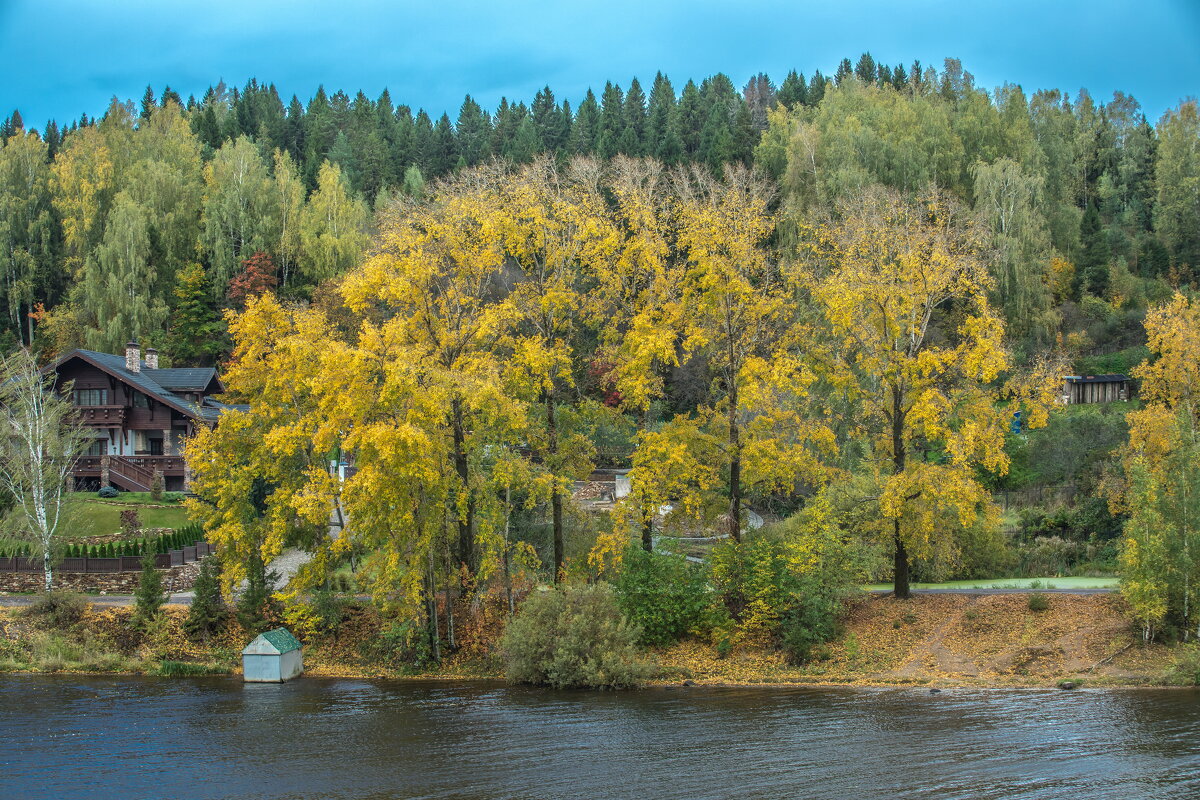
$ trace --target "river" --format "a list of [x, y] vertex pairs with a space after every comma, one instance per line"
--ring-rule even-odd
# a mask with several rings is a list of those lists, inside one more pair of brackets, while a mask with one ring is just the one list
[[163, 679], [128, 677], [0, 676], [0, 799], [24, 800], [76, 798], [359, 798], [372, 800], [430, 798], [470, 800], [565, 798], [794, 798], [850, 800], [869, 798], [1144, 800], [1200, 797], [1200, 692], [1167, 690], [1055, 691], [886, 689], [675, 688], [620, 693], [556, 692], [482, 683], [425, 683], [303, 678], [284, 685], [244, 685], [235, 679]]

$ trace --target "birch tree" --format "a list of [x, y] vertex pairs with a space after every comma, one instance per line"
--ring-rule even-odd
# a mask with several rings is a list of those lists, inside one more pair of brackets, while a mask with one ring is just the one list
[[41, 373], [31, 352], [22, 348], [6, 358], [0, 365], [0, 411], [3, 421], [3, 434], [0, 438], [0, 485], [13, 497], [26, 533], [40, 550], [43, 563], [45, 591], [52, 589], [52, 564], [55, 546], [66, 514], [66, 495], [74, 464], [86, 445], [86, 437], [69, 401], [55, 390], [55, 375]]

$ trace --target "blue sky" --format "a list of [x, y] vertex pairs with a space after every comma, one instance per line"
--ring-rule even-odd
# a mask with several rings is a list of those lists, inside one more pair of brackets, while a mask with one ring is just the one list
[[203, 0], [0, 0], [0, 113], [19, 108], [28, 126], [102, 113], [111, 97], [140, 100], [146, 84], [198, 95], [219, 79], [240, 87], [251, 77], [276, 84], [286, 104], [293, 92], [306, 102], [318, 85], [376, 96], [386, 85], [395, 101], [455, 116], [466, 92], [491, 110], [502, 96], [528, 101], [543, 84], [575, 104], [589, 86], [599, 90], [607, 79], [625, 85], [636, 75], [647, 87], [658, 69], [670, 75], [676, 87], [722, 70], [740, 86], [753, 74], [765, 70], [778, 84], [789, 70], [832, 72], [839, 60], [869, 50], [879, 62], [940, 64], [945, 56], [958, 57], [984, 88], [1019, 82], [1028, 92], [1038, 88], [1087, 89], [1099, 100], [1108, 100], [1116, 88], [1136, 96], [1152, 120], [1185, 97], [1200, 95], [1200, 0], [957, 0], [844, 0], [836, 2], [745, 0], [741, 2], [628, 0], [536, 2], [517, 0], [415, 2]]

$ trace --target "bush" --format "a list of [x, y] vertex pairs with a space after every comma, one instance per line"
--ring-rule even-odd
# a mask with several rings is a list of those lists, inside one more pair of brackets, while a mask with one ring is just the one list
[[431, 641], [431, 627], [427, 622], [413, 621], [393, 621], [384, 627], [374, 639], [363, 642], [359, 649], [360, 656], [369, 661], [380, 661], [408, 672], [422, 672], [437, 666]]
[[1166, 676], [1169, 682], [1179, 685], [1190, 686], [1200, 686], [1200, 644], [1181, 644], [1176, 647], [1174, 663], [1168, 671]]
[[831, 592], [817, 581], [806, 581], [795, 594], [793, 601], [783, 614], [780, 626], [780, 643], [791, 663], [800, 664], [811, 660], [814, 647], [822, 645], [836, 637], [840, 631], [840, 621], [843, 605], [840, 594]]
[[119, 492], [116, 488], [109, 486], [105, 486], [100, 489], [97, 494], [99, 498], [110, 499], [115, 498], [119, 496]]
[[228, 618], [229, 613], [221, 593], [219, 576], [220, 572], [220, 564], [214, 556], [208, 556], [201, 563], [199, 573], [193, 587], [193, 601], [184, 624], [184, 630], [192, 639], [206, 638]]
[[533, 593], [524, 603], [505, 631], [501, 644], [509, 681], [562, 688], [622, 688], [636, 686], [650, 675], [650, 667], [639, 658], [636, 646], [641, 631], [624, 617], [609, 584], [567, 586]]
[[1038, 592], [1034, 592], [1028, 596], [1028, 607], [1030, 611], [1037, 612], [1047, 611], [1050, 607], [1050, 603], [1049, 599], [1045, 594]]
[[185, 496], [183, 492], [170, 491], [164, 493], [161, 499], [165, 502], [174, 503], [182, 502]]
[[140, 518], [136, 509], [125, 509], [120, 512], [120, 522], [123, 535], [128, 538], [135, 536], [142, 526]]
[[78, 593], [58, 590], [45, 593], [37, 596], [27, 609], [27, 614], [41, 618], [54, 628], [68, 628], [78, 623], [87, 609], [88, 601], [86, 597]]
[[618, 604], [629, 620], [641, 629], [641, 643], [652, 646], [667, 644], [682, 638], [689, 633], [709, 631], [714, 623], [714, 597], [709, 588], [706, 571], [701, 565], [689, 563], [684, 556], [675, 554], [649, 553], [634, 544], [624, 554], [620, 572], [614, 584]]

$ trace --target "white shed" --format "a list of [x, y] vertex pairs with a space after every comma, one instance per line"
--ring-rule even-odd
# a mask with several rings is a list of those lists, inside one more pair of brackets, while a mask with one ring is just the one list
[[290, 632], [282, 627], [259, 635], [242, 651], [244, 682], [283, 682], [303, 673], [302, 645]]

